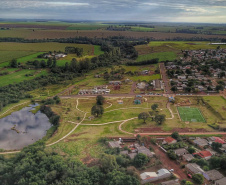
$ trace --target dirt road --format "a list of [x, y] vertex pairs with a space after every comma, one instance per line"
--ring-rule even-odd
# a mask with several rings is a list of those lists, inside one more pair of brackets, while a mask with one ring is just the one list
[[172, 93], [171, 90], [169, 83], [169, 80], [167, 76], [165, 67], [164, 63], [160, 63], [160, 71], [162, 78], [163, 81], [165, 86], [165, 93], [167, 94], [171, 94]]
[[153, 148], [156, 155], [162, 163], [164, 167], [165, 168], [169, 170], [172, 169], [174, 169], [174, 173], [178, 176], [180, 180], [186, 179], [189, 180], [186, 174], [183, 170], [184, 169], [181, 169], [179, 164], [176, 164], [176, 161], [174, 161], [168, 158], [167, 154], [156, 145], [151, 144], [152, 149]]

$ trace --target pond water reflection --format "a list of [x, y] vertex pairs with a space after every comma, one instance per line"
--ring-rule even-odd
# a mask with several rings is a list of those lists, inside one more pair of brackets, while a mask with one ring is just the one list
[[35, 109], [33, 108], [39, 105], [37, 104], [34, 105], [30, 105], [30, 107], [26, 107], [22, 109], [19, 111], [15, 112], [8, 116], [1, 119], [0, 120], [0, 148], [6, 150], [12, 150], [21, 149], [26, 146], [33, 143], [38, 140], [42, 138], [46, 135], [47, 130], [51, 127], [51, 125], [47, 116], [39, 111], [35, 114], [29, 111]]

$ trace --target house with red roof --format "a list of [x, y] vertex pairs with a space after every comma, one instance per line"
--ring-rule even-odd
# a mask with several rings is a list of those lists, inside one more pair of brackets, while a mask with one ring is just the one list
[[214, 142], [224, 144], [226, 143], [224, 140], [219, 137], [212, 137], [214, 138]]
[[208, 160], [212, 157], [212, 153], [209, 151], [208, 151], [204, 150], [206, 151], [201, 151], [197, 153], [193, 153], [193, 155], [195, 155], [205, 159]]
[[164, 145], [165, 144], [169, 144], [167, 145], [172, 144], [173, 144], [177, 143], [177, 139], [176, 141], [175, 139], [171, 137], [167, 137], [163, 140], [162, 144]]

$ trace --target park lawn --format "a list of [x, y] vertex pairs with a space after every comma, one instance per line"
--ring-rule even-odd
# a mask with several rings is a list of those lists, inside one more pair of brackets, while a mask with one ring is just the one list
[[223, 97], [219, 96], [204, 96], [203, 99], [209, 103], [216, 111], [220, 113], [223, 118], [226, 119], [226, 113], [225, 115], [226, 107], [226, 101]]
[[182, 121], [189, 122], [206, 122], [201, 112], [198, 108], [194, 107], [178, 107], [178, 111], [180, 115]]
[[[15, 59], [29, 55], [36, 53], [32, 51], [21, 51], [17, 50], [13, 51], [5, 49], [4, 50], [4, 45], [2, 45], [2, 48], [0, 50], [0, 65], [1, 65], [0, 67], [3, 67], [8, 65], [8, 61], [12, 61], [10, 60]], [[0, 44], [1, 46], [1, 41]]]
[[135, 60], [138, 62], [142, 61], [149, 60], [157, 58], [159, 58], [160, 63], [162, 61], [170, 60], [169, 61], [175, 60], [177, 57], [177, 55], [173, 52], [160, 52], [158, 53], [154, 53], [143, 55], [139, 55], [137, 59]]
[[[30, 80], [35, 78], [36, 77], [43, 75], [47, 75], [47, 71], [45, 70], [40, 71], [36, 74], [34, 73], [38, 72], [34, 70], [30, 70], [26, 69], [27, 70], [22, 70], [17, 72], [2, 76], [0, 76], [0, 87], [3, 86], [10, 85], [8, 84], [13, 84], [21, 82], [25, 80]], [[24, 76], [27, 74], [33, 74], [33, 76]]]

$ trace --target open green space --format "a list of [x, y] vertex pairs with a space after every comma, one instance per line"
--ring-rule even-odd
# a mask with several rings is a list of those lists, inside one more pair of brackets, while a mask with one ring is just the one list
[[142, 61], [149, 60], [156, 58], [159, 58], [160, 63], [162, 61], [170, 60], [169, 61], [175, 60], [177, 57], [177, 55], [173, 52], [160, 52], [158, 53], [153, 53], [145, 55], [139, 55], [136, 61], [138, 62]]
[[190, 122], [206, 122], [202, 114], [198, 108], [192, 107], [177, 107], [178, 110], [181, 118], [183, 120], [181, 121]]
[[[4, 45], [2, 45], [2, 48], [0, 50], [0, 65], [2, 64], [4, 68], [5, 65], [7, 64], [5, 62], [9, 61], [15, 58], [19, 58], [27, 56], [32, 54], [36, 52], [32, 51], [23, 51], [19, 50], [15, 51], [8, 50], [8, 48], [4, 49]], [[0, 44], [1, 46], [1, 42]], [[2, 67], [1, 65], [0, 67]], [[3, 64], [2, 63], [5, 63]]]
[[[164, 53], [169, 56], [167, 57], [171, 57], [175, 56], [171, 53], [170, 55], [168, 52], [172, 52], [178, 55], [178, 54], [180, 55], [181, 54], [181, 50], [190, 50], [209, 49], [215, 49], [219, 46], [217, 45], [210, 45], [210, 42], [206, 41], [152, 41], [148, 44], [144, 45], [139, 45], [135, 47], [139, 54], [140, 55], [147, 55], [157, 53], [162, 53], [164, 57]], [[221, 48], [226, 48], [226, 45], [220, 45]], [[157, 56], [156, 58], [158, 58]]]
[[225, 119], [226, 119], [226, 113], [225, 115], [226, 109], [226, 99], [222, 98], [224, 97], [218, 96], [205, 96], [203, 97], [204, 101], [205, 101], [211, 106]]
[[[45, 70], [38, 71], [32, 70], [30, 70], [26, 69], [28, 70], [23, 70], [9, 74], [8, 75], [0, 76], [0, 86], [5, 86], [7, 85], [21, 82], [25, 80], [30, 80], [36, 77], [43, 75], [47, 75], [47, 71]], [[31, 76], [25, 76], [27, 75], [33, 75]]]

